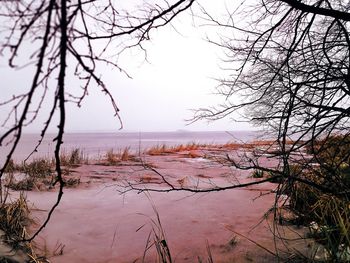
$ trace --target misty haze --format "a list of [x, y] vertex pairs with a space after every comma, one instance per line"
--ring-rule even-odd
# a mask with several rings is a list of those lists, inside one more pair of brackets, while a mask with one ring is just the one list
[[244, 262], [350, 262], [350, 140], [349, 136], [350, 62], [350, 6], [347, 1], [275, 0], [227, 1], [181, 0], [127, 1], [101, 0], [84, 1], [76, 0], [0, 1], [0, 68], [2, 84], [0, 108], [0, 262]]

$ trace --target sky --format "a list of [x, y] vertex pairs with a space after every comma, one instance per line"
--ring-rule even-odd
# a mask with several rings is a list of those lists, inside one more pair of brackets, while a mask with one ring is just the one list
[[[118, 71], [112, 71], [107, 68], [103, 70], [103, 75], [118, 105], [123, 123], [123, 131], [165, 131], [188, 130], [200, 131], [237, 130], [246, 130], [252, 128], [247, 124], [234, 122], [229, 118], [222, 120], [211, 122], [204, 120], [190, 124], [188, 120], [193, 117], [193, 110], [203, 107], [210, 107], [222, 102], [223, 98], [213, 94], [217, 81], [213, 79], [220, 76], [220, 57], [222, 51], [204, 39], [209, 30], [193, 24], [190, 16], [186, 13], [174, 21], [175, 30], [171, 27], [160, 28], [152, 33], [152, 39], [144, 44], [147, 51], [147, 62], [142, 55], [135, 51], [125, 52], [120, 59], [121, 66], [127, 71], [131, 78]], [[93, 87], [80, 108], [71, 103], [67, 105], [67, 114], [66, 131], [117, 131], [120, 125], [114, 114], [113, 109], [107, 97], [101, 93], [99, 88]], [[11, 96], [12, 90], [19, 90], [30, 83], [31, 75], [30, 69], [9, 72], [4, 61], [0, 61], [0, 69], [5, 83], [3, 95]], [[39, 117], [37, 122], [25, 129], [29, 132], [41, 130], [44, 119]], [[4, 117], [6, 109], [0, 107], [0, 112]]]

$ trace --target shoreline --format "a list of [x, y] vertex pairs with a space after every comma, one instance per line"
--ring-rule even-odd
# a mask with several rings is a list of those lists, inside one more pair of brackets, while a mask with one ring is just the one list
[[[245, 131], [228, 133], [224, 131], [216, 132], [167, 132], [145, 133], [140, 137], [140, 133], [129, 133], [125, 132], [115, 133], [65, 133], [64, 142], [61, 149], [65, 151], [70, 151], [77, 148], [81, 149], [93, 159], [104, 153], [112, 149], [116, 150], [128, 147], [136, 151], [140, 148], [143, 150], [156, 145], [164, 144], [171, 145], [193, 143], [217, 143], [221, 144], [234, 141], [240, 142], [254, 136], [249, 132]], [[12, 158], [19, 162], [26, 158], [33, 150], [40, 137], [38, 134], [24, 134], [20, 143]], [[48, 134], [48, 137], [45, 138], [34, 157], [36, 158], [52, 156], [55, 144], [52, 140], [56, 136]], [[0, 148], [0, 165], [9, 151], [5, 145]]]
[[[130, 153], [112, 153], [104, 159], [70, 166], [69, 171], [65, 176], [66, 180], [76, 180], [77, 183], [65, 188], [62, 200], [46, 228], [41, 232], [36, 242], [50, 262], [141, 262], [149, 236], [153, 239], [155, 234], [152, 230], [163, 230], [173, 258], [178, 262], [196, 262], [200, 256], [204, 261], [208, 254], [208, 248], [216, 262], [274, 262], [274, 257], [248, 240], [252, 238], [270, 250], [274, 250], [274, 239], [270, 229], [273, 221], [270, 215], [257, 226], [266, 212], [273, 206], [275, 185], [268, 182], [249, 187], [218, 192], [193, 194], [187, 191], [175, 191], [168, 193], [156, 192], [169, 187], [164, 180], [176, 188], [201, 189], [221, 187], [255, 181], [250, 172], [237, 170], [222, 162], [229, 149], [233, 158], [261, 147], [270, 147], [270, 141], [253, 144], [199, 145], [193, 144], [164, 147], [154, 147], [142, 156], [134, 156]], [[40, 226], [57, 197], [56, 189], [47, 189], [44, 185], [37, 184], [33, 191], [26, 191], [27, 200], [31, 207], [32, 215]], [[305, 229], [280, 227], [287, 233], [287, 238], [295, 238], [295, 233], [303, 234]], [[154, 262], [157, 253], [154, 246], [147, 251], [147, 262]], [[262, 156], [265, 165], [274, 166], [277, 162]], [[139, 194], [140, 189], [154, 189], [149, 195]], [[299, 250], [305, 249], [306, 240], [301, 244], [297, 242], [294, 246]], [[158, 214], [161, 227], [156, 224]], [[129, 186], [137, 187], [138, 191], [134, 190]], [[233, 231], [247, 237], [243, 238]], [[258, 261], [263, 256], [265, 261]]]

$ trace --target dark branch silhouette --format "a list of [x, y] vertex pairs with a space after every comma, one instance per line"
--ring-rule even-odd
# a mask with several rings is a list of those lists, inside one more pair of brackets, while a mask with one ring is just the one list
[[[281, 166], [277, 172], [282, 172], [285, 177], [290, 177], [290, 165], [302, 165], [305, 171], [315, 171], [315, 163], [325, 170], [325, 162], [319, 158], [327, 149], [319, 144], [334, 136], [340, 135], [344, 138], [337, 142], [339, 148], [346, 147], [349, 136], [349, 122], [350, 112], [349, 108], [350, 90], [349, 74], [350, 70], [349, 6], [339, 1], [298, 1], [290, 0], [272, 1], [268, 0], [248, 6], [244, 5], [227, 15], [230, 19], [220, 20], [203, 10], [206, 23], [229, 31], [230, 35], [222, 34], [220, 39], [209, 39], [212, 43], [223, 48], [225, 52], [224, 67], [228, 72], [228, 77], [220, 80], [216, 91], [226, 99], [221, 105], [210, 108], [198, 109], [193, 120], [205, 119], [215, 120], [231, 116], [236, 112], [253, 123], [269, 132], [269, 136], [275, 136], [278, 152], [275, 156], [281, 160]], [[342, 156], [332, 156], [336, 164], [331, 172], [328, 166], [328, 173], [337, 174], [341, 163], [346, 164], [350, 155], [346, 153]], [[307, 147], [311, 148], [312, 157], [300, 160], [300, 154]], [[347, 186], [338, 178], [344, 193]], [[327, 192], [336, 192], [332, 183]]]
[[[350, 164], [350, 132], [349, 128], [350, 107], [350, 39], [349, 35], [350, 7], [346, 2], [335, 0], [261, 0], [249, 5], [245, 2], [233, 11], [229, 11], [225, 19], [215, 17], [202, 8], [204, 24], [218, 27], [219, 38], [208, 40], [223, 49], [225, 56], [223, 63], [228, 75], [219, 81], [217, 92], [225, 98], [221, 105], [200, 109], [196, 112], [193, 121], [204, 119], [215, 120], [231, 116], [237, 113], [264, 129], [275, 138], [274, 145], [276, 149], [272, 157], [279, 161], [276, 167], [268, 168], [259, 164], [259, 155], [243, 158], [245, 162], [238, 162], [227, 156], [226, 163], [240, 169], [257, 169], [272, 174], [270, 178], [257, 180], [251, 183], [203, 189], [179, 187], [175, 186], [156, 170], [152, 169], [164, 182], [166, 189], [147, 189], [131, 183], [126, 190], [138, 190], [206, 192], [227, 190], [277, 180], [276, 203], [282, 194], [291, 194], [303, 187], [314, 196], [326, 195], [348, 205], [350, 184], [348, 168]], [[5, 131], [0, 137], [0, 146], [9, 144], [10, 150], [0, 171], [1, 179], [21, 139], [24, 128], [35, 121], [45, 101], [51, 99], [52, 103], [41, 132], [41, 138], [33, 151], [40, 145], [50, 125], [57, 125], [57, 134], [55, 141], [56, 178], [54, 182], [60, 186], [57, 201], [48, 214], [47, 219], [39, 230], [43, 229], [62, 198], [64, 183], [59, 156], [65, 128], [66, 103], [72, 102], [80, 106], [91, 88], [97, 85], [109, 99], [115, 114], [122, 125], [117, 104], [98, 69], [104, 64], [127, 75], [118, 62], [119, 55], [127, 49], [138, 48], [144, 51], [143, 42], [150, 39], [153, 30], [171, 23], [174, 18], [191, 7], [195, 0], [184, 0], [151, 5], [146, 3], [140, 8], [132, 11], [119, 9], [117, 3], [111, 0], [33, 1], [5, 1], [0, 4], [0, 17], [3, 21], [1, 31], [4, 36], [0, 44], [0, 55], [8, 59], [8, 66], [15, 68], [27, 66], [34, 68], [32, 82], [28, 90], [0, 101], [0, 107], [9, 107], [8, 115], [4, 116], [1, 124]], [[72, 77], [80, 81], [81, 91], [77, 96], [67, 78]], [[291, 206], [304, 208], [295, 194]], [[337, 241], [331, 253], [335, 258], [342, 241]], [[23, 62], [23, 55], [28, 54], [27, 43], [31, 43], [29, 59]], [[0, 200], [4, 202], [1, 187]], [[53, 120], [58, 114], [58, 124]], [[29, 240], [37, 236], [37, 232]]]
[[[31, 241], [47, 225], [53, 212], [61, 200], [65, 183], [62, 173], [60, 157], [61, 145], [63, 144], [66, 115], [66, 104], [72, 102], [80, 106], [91, 88], [100, 87], [102, 91], [109, 99], [121, 128], [122, 123], [116, 101], [105, 83], [101, 74], [98, 70], [101, 65], [109, 66], [124, 74], [128, 74], [119, 66], [118, 57], [123, 51], [130, 48], [138, 48], [144, 50], [142, 45], [144, 41], [150, 39], [152, 30], [159, 28], [168, 24], [178, 15], [193, 6], [194, 0], [183, 0], [171, 2], [164, 1], [160, 4], [145, 4], [139, 8], [130, 6], [131, 10], [121, 9], [116, 1], [102, 0], [81, 0], [69, 1], [65, 0], [33, 1], [3, 1], [0, 5], [0, 12], [2, 41], [0, 43], [0, 53], [3, 58], [7, 58], [9, 67], [20, 69], [24, 67], [34, 68], [32, 83], [28, 90], [24, 87], [21, 93], [0, 101], [0, 108], [11, 108], [2, 120], [1, 126], [5, 131], [0, 137], [0, 146], [10, 146], [9, 150], [5, 160], [0, 170], [0, 179], [2, 178], [22, 137], [23, 129], [35, 121], [39, 114], [46, 114], [46, 120], [42, 128], [38, 142], [32, 153], [36, 152], [46, 135], [50, 125], [57, 125], [54, 154], [55, 160], [56, 178], [53, 183], [59, 185], [57, 200], [49, 212], [47, 218], [39, 230], [27, 240]], [[76, 95], [73, 86], [68, 77], [73, 77], [81, 83], [81, 93]], [[51, 99], [52, 103], [48, 112], [42, 106]], [[2, 184], [0, 184], [0, 202], [4, 203]], [[26, 57], [28, 50], [32, 53], [30, 57]], [[54, 119], [57, 114], [59, 123]]]

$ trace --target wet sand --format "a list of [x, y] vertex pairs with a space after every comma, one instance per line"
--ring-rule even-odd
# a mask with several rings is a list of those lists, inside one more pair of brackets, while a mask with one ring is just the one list
[[[139, 162], [129, 161], [113, 165], [107, 165], [101, 162], [82, 165], [74, 169], [72, 176], [81, 180], [81, 184], [74, 188], [66, 188], [61, 202], [48, 225], [40, 234], [36, 241], [42, 252], [53, 262], [142, 262], [148, 237], [153, 240], [153, 229], [158, 232], [157, 212], [174, 262], [198, 262], [199, 257], [205, 262], [208, 256], [207, 242], [215, 262], [278, 262], [275, 257], [246, 238], [237, 235], [233, 230], [251, 239], [271, 251], [275, 252], [275, 246], [285, 250], [281, 242], [274, 239], [272, 215], [264, 219], [264, 215], [274, 204], [275, 195], [271, 191], [275, 190], [276, 184], [265, 183], [249, 187], [217, 192], [193, 194], [185, 191], [176, 191], [167, 193], [128, 191], [121, 193], [126, 190], [125, 185], [132, 183], [142, 188], [165, 189], [166, 185], [162, 184], [162, 178], [151, 170], [146, 170]], [[216, 186], [224, 186], [257, 180], [250, 177], [250, 172], [238, 171], [217, 161], [223, 156], [224, 151], [198, 151], [189, 158], [189, 152], [183, 152], [156, 156], [142, 155], [142, 161], [154, 168], [176, 187], [191, 187], [196, 186], [200, 189]], [[32, 215], [39, 224], [45, 219], [47, 212], [56, 200], [57, 192], [53, 191], [31, 191], [26, 194], [32, 207]], [[303, 235], [304, 230], [293, 227], [280, 227], [285, 238], [296, 238], [298, 234]], [[156, 262], [155, 246], [148, 250], [143, 262]], [[306, 249], [305, 241], [288, 242], [289, 248]], [[263, 159], [266, 165], [276, 165], [275, 160]]]

